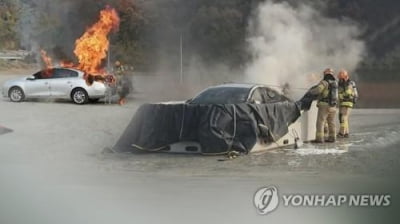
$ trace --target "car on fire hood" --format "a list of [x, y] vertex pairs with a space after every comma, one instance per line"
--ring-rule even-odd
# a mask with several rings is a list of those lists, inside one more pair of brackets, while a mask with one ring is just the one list
[[94, 102], [105, 96], [106, 88], [103, 82], [93, 81], [91, 85], [89, 85], [84, 78], [84, 72], [76, 69], [68, 68], [54, 68], [52, 69], [47, 69], [39, 71], [30, 76], [7, 81], [3, 84], [2, 93], [3, 97], [9, 98], [13, 102], [20, 102], [32, 98], [47, 98], [70, 99], [77, 104], [84, 104], [90, 101]]
[[234, 151], [245, 153], [261, 151], [272, 148], [299, 144], [303, 141], [308, 141], [312, 139], [312, 124], [317, 112], [311, 110], [307, 112], [303, 112], [304, 102], [300, 100], [295, 102], [277, 91], [264, 85], [252, 84], [224, 84], [207, 88], [195, 97], [185, 102], [170, 102], [142, 105], [135, 114], [120, 138], [111, 150], [115, 152], [130, 152], [149, 151], [180, 153], [222, 154]]

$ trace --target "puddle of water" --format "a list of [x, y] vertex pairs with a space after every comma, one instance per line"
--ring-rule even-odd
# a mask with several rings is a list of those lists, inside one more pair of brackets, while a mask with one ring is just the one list
[[316, 155], [333, 154], [342, 154], [348, 152], [348, 150], [339, 149], [333, 148], [328, 149], [310, 148], [302, 148], [295, 150], [295, 153], [303, 156], [310, 155]]

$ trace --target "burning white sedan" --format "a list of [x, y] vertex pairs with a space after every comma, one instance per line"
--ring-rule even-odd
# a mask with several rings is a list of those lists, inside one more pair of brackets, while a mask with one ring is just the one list
[[20, 102], [26, 99], [35, 98], [71, 99], [75, 104], [84, 104], [90, 102], [95, 102], [104, 97], [106, 92], [106, 87], [102, 81], [93, 76], [85, 79], [85, 73], [79, 70], [70, 68], [54, 68], [52, 69], [48, 69], [42, 70], [30, 76], [8, 81], [3, 85], [2, 92], [3, 97], [9, 98], [13, 102]]

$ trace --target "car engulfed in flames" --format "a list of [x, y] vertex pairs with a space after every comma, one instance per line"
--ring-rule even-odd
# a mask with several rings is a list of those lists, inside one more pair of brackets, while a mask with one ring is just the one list
[[[104, 80], [109, 75], [104, 68], [103, 63], [109, 49], [109, 36], [111, 32], [118, 30], [120, 19], [115, 9], [107, 6], [105, 9], [101, 10], [98, 21], [88, 28], [86, 30], [82, 36], [75, 41], [75, 46], [74, 53], [77, 59], [77, 63], [62, 60], [56, 64], [60, 67], [76, 69], [82, 71], [84, 75], [82, 77], [86, 80], [88, 85], [92, 84], [94, 80]], [[53, 63], [54, 60], [49, 56], [45, 50], [41, 50], [41, 56], [45, 66], [46, 66], [45, 70], [50, 70], [55, 67]]]
[[12, 102], [19, 102], [31, 98], [56, 98], [69, 99], [78, 104], [84, 104], [90, 101], [96, 101], [105, 96], [107, 80], [110, 75], [104, 68], [103, 64], [109, 49], [109, 34], [113, 31], [117, 31], [119, 26], [120, 20], [116, 10], [108, 6], [100, 12], [99, 19], [92, 26], [88, 27], [82, 36], [75, 41], [75, 48], [74, 53], [77, 59], [77, 63], [62, 60], [54, 64], [55, 60], [51, 58], [45, 50], [41, 50], [40, 52], [45, 68], [30, 76], [8, 81], [3, 86], [2, 93], [4, 97], [9, 97]]

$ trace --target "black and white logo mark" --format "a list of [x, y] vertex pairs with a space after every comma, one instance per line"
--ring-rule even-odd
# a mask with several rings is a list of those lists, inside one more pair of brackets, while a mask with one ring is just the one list
[[254, 202], [255, 206], [257, 209], [258, 213], [263, 215], [267, 214], [271, 212], [278, 207], [279, 202], [278, 191], [276, 187], [275, 186], [271, 186], [269, 187], [265, 187], [260, 189], [255, 193], [254, 198]]

